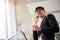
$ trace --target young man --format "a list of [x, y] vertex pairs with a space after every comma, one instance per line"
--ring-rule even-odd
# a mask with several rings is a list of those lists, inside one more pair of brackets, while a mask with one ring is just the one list
[[[37, 15], [34, 19], [35, 25], [32, 26], [33, 30], [33, 36], [34, 40], [38, 40], [38, 36], [39, 38], [41, 34], [41, 39], [44, 40], [55, 40], [55, 33], [59, 32], [59, 27], [54, 15], [51, 14], [45, 15], [45, 9], [42, 7], [37, 7], [35, 10], [35, 12], [38, 16]], [[41, 23], [40, 27], [38, 27], [37, 22], [38, 22], [38, 18], [43, 18], [43, 19]]]

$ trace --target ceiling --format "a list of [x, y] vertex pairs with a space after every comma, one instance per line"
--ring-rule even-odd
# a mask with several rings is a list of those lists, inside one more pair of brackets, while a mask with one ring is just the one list
[[26, 0], [26, 3], [30, 3], [42, 1], [47, 1], [45, 0]]
[[43, 1], [47, 1], [45, 0], [14, 0], [18, 3], [29, 3], [38, 2], [41, 1], [39, 2]]

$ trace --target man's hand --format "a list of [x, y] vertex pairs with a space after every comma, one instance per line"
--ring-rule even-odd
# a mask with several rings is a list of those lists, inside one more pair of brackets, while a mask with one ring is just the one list
[[37, 24], [38, 20], [37, 16], [35, 16], [34, 19], [34, 23]]
[[40, 27], [36, 26], [38, 25], [33, 25], [32, 27], [34, 31], [40, 31]]

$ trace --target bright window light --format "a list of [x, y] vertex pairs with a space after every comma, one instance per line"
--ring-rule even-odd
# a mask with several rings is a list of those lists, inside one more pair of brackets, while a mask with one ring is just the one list
[[4, 4], [5, 0], [0, 0], [0, 39], [2, 39], [6, 38], [6, 19], [5, 8], [5, 2]]

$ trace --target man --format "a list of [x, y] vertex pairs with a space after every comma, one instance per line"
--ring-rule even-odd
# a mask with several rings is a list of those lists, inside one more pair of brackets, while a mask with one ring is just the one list
[[[38, 16], [37, 15], [34, 19], [35, 25], [32, 26], [33, 30], [33, 36], [34, 40], [38, 40], [38, 36], [39, 38], [41, 35], [41, 39], [44, 40], [55, 40], [55, 33], [59, 32], [59, 27], [54, 15], [51, 14], [45, 15], [45, 9], [42, 7], [37, 7], [35, 10], [35, 12]], [[38, 18], [43, 18], [42, 22], [41, 23], [40, 27], [38, 27], [37, 22], [38, 22]]]

